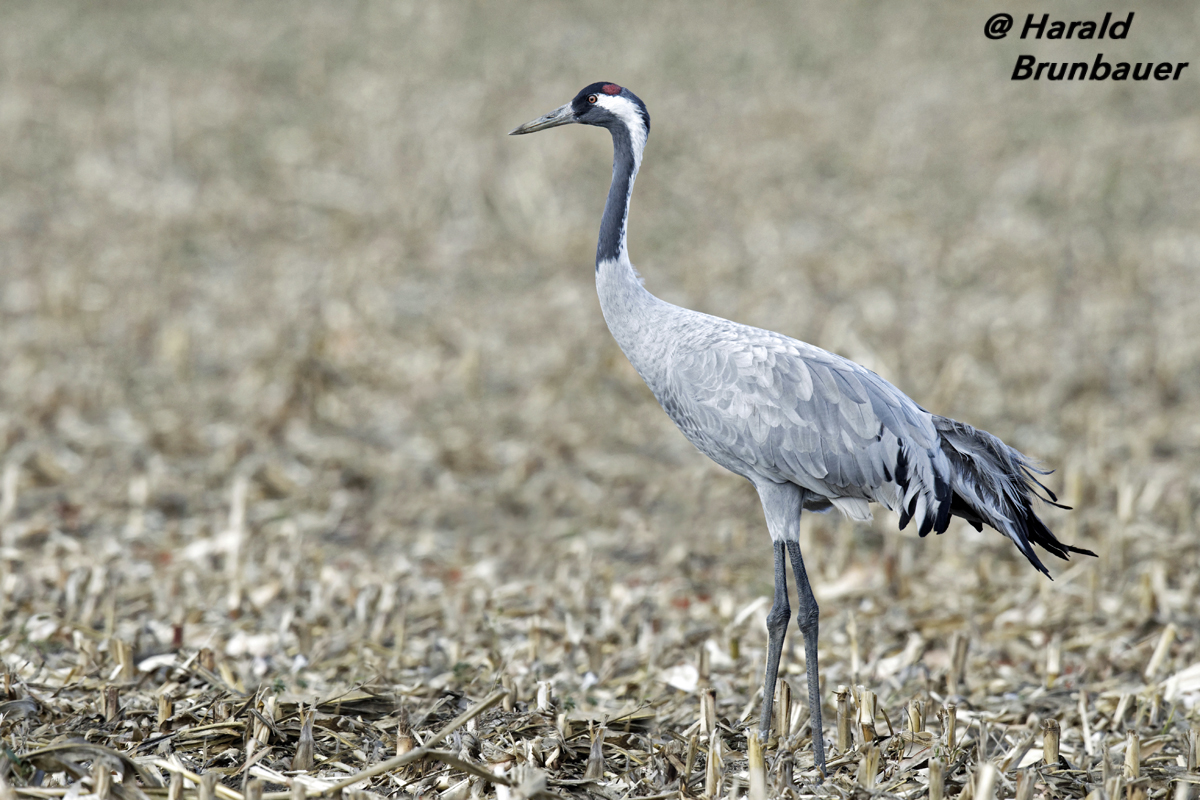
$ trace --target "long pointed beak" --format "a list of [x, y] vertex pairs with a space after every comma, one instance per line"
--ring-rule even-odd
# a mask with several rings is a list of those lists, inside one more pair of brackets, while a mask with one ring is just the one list
[[509, 135], [521, 135], [562, 125], [576, 122], [575, 116], [569, 103], [543, 116], [522, 125], [511, 131]]

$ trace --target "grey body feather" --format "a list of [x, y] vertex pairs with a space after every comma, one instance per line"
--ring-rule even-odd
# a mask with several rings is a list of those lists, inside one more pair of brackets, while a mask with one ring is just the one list
[[[917, 519], [921, 534], [945, 531], [951, 514], [994, 527], [1007, 536], [1040, 571], [1046, 570], [1030, 546], [1034, 542], [1063, 557], [1073, 548], [1059, 544], [1038, 522], [1028, 531], [1038, 470], [1031, 460], [988, 433], [928, 412], [879, 375], [845, 358], [787, 336], [672, 305], [649, 294], [623, 254], [597, 269], [597, 286], [604, 315], [617, 342], [674, 423], [700, 451], [724, 467], [752, 481], [761, 492], [771, 484], [789, 484], [799, 490], [802, 508], [821, 512], [834, 507], [855, 520], [870, 519], [870, 501], [902, 513], [902, 526]], [[798, 526], [767, 521], [773, 538], [795, 541]]]
[[620, 346], [674, 423], [697, 448], [719, 464], [755, 483], [791, 483], [804, 491], [804, 508], [827, 511], [833, 505], [855, 519], [869, 519], [868, 502], [875, 501], [894, 509], [902, 498], [895, 468], [902, 447], [914, 473], [925, 478], [909, 483], [919, 504], [930, 504], [934, 473], [947, 476], [951, 464], [941, 452], [934, 417], [878, 375], [842, 357], [783, 335], [675, 306], [650, 295], [636, 280], [630, 283], [631, 267], [613, 263], [598, 271], [598, 289], [606, 320]]

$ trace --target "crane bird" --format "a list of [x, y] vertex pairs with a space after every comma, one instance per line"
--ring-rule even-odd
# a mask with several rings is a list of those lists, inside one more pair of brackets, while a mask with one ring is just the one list
[[768, 640], [760, 734], [768, 736], [779, 661], [790, 615], [785, 560], [790, 561], [798, 589], [798, 625], [803, 636], [815, 765], [824, 776], [825, 762], [817, 657], [818, 609], [798, 544], [801, 510], [827, 511], [834, 507], [853, 520], [870, 520], [870, 501], [899, 512], [900, 529], [915, 520], [920, 536], [944, 532], [955, 515], [980, 530], [985, 523], [1009, 538], [1037, 570], [1050, 576], [1032, 545], [1066, 560], [1070, 553], [1096, 554], [1059, 541], [1032, 509], [1034, 497], [1057, 506], [1055, 495], [1037, 479], [1048, 472], [991, 434], [926, 410], [877, 374], [845, 358], [780, 334], [669, 304], [647, 291], [628, 256], [626, 232], [630, 198], [651, 125], [646, 105], [629, 90], [609, 81], [584, 87], [571, 102], [510, 132], [516, 136], [576, 122], [609, 129], [614, 145], [613, 175], [601, 223], [594, 270], [603, 316], [617, 343], [673, 422], [705, 456], [751, 482], [759, 494], [774, 552], [774, 602], [767, 616]]

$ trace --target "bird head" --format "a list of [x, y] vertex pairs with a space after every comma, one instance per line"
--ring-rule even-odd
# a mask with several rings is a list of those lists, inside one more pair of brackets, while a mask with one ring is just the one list
[[650, 125], [649, 115], [643, 102], [627, 89], [609, 82], [597, 82], [582, 89], [572, 101], [545, 115], [522, 125], [511, 131], [510, 135], [526, 134], [570, 123], [579, 123], [615, 129], [627, 128], [635, 140], [645, 141]]

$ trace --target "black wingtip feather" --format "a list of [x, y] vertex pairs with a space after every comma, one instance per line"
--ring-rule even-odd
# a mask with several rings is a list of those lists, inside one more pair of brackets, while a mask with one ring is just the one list
[[[1022, 515], [1018, 522], [1022, 532], [1027, 540], [1059, 558], [1068, 561], [1071, 553], [1097, 557], [1097, 553], [1061, 542], [1037, 515], [1033, 510], [1031, 504], [1026, 500], [1021, 509]], [[1027, 557], [1045, 574], [1050, 575], [1041, 564], [1034, 557], [1027, 553]]]
[[895, 470], [895, 483], [900, 487], [902, 491], [907, 489], [908, 483], [908, 466], [906, 456], [902, 447], [897, 451], [897, 456]]
[[1059, 558], [1068, 560], [1071, 553], [1096, 557], [1095, 552], [1061, 542], [1032, 509], [1033, 497], [1060, 508], [1068, 508], [1037, 478], [1050, 472], [1033, 465], [1029, 459], [986, 432], [947, 418], [935, 417], [935, 424], [943, 438], [942, 450], [956, 468], [956, 480], [965, 481], [976, 491], [987, 491], [987, 480], [981, 469], [1005, 474], [1014, 480], [1016, 493], [992, 491], [990, 499], [999, 506], [1004, 519], [995, 519], [987, 507], [977, 508], [958, 492], [952, 492], [949, 513], [962, 518], [979, 531], [984, 523], [999, 530], [1006, 529], [1033, 567], [1050, 578], [1050, 573], [1031, 546], [1036, 545]]
[[[907, 520], [911, 520], [914, 516], [916, 512], [916, 508], [919, 497], [918, 495], [914, 494], [903, 514], [905, 520], [905, 524], [901, 525], [901, 529], [903, 529], [907, 523]], [[921, 536], [925, 535], [923, 532]]]
[[953, 505], [952, 497], [953, 493], [948, 481], [938, 476], [935, 482], [935, 496], [937, 503], [937, 514], [933, 528], [939, 534], [945, 533], [950, 522]]

